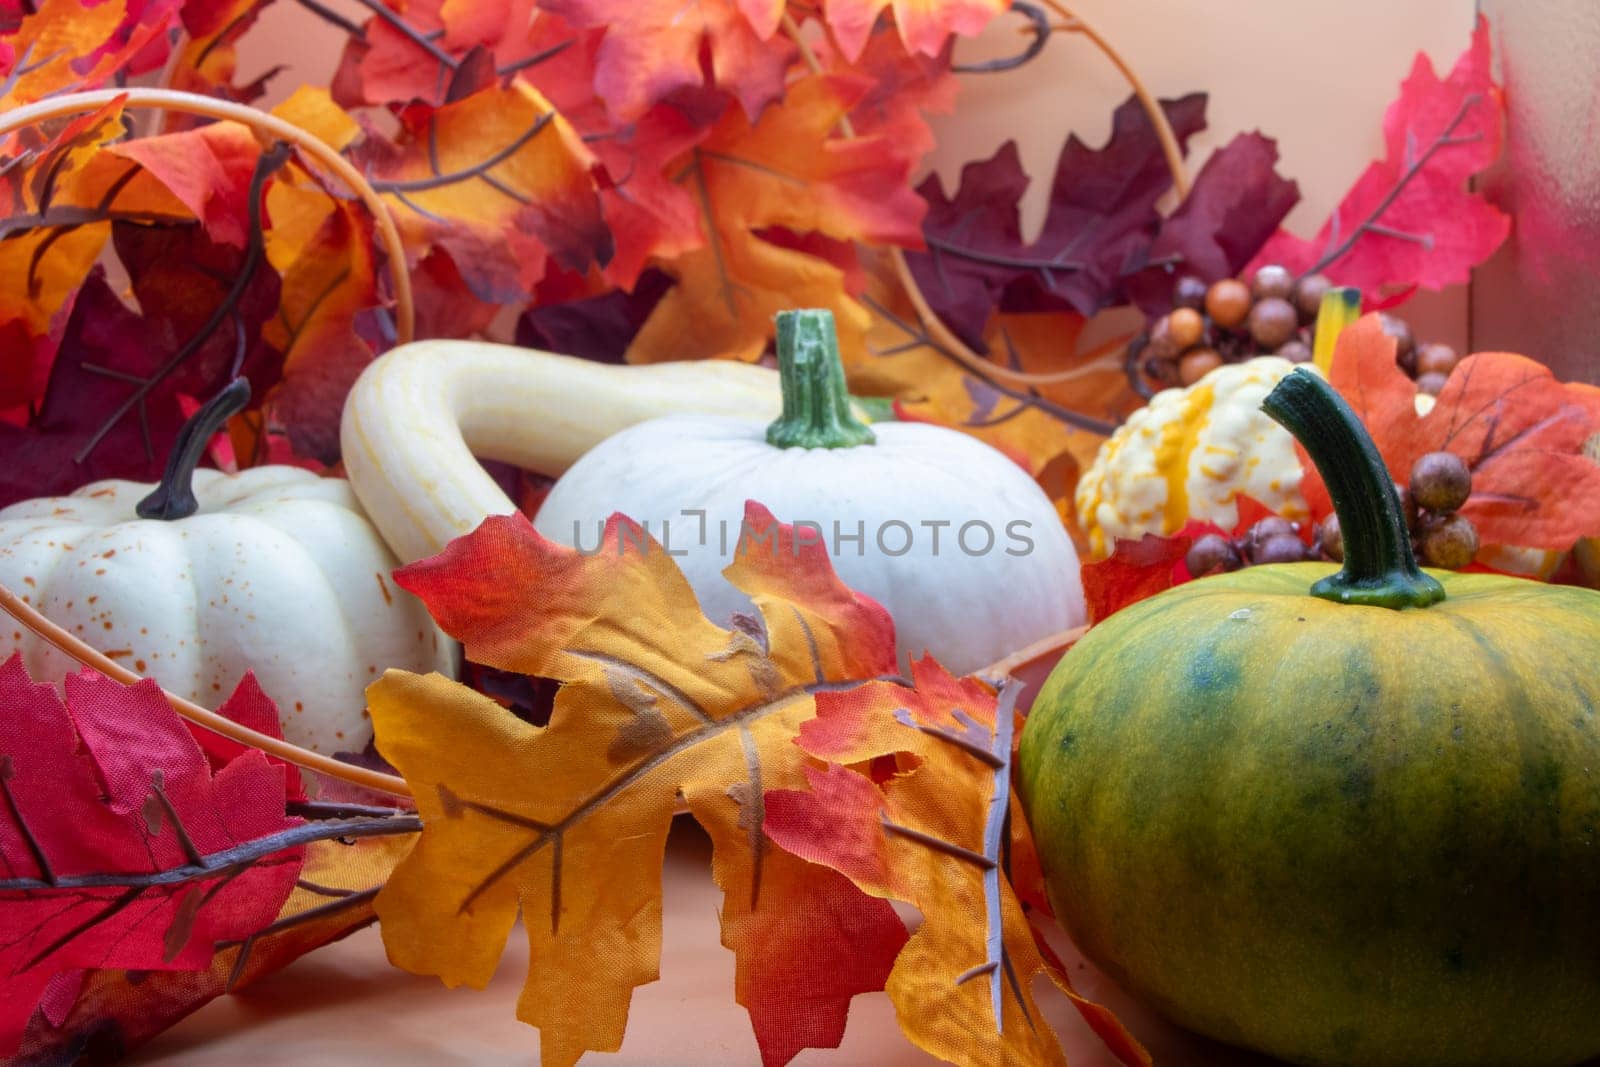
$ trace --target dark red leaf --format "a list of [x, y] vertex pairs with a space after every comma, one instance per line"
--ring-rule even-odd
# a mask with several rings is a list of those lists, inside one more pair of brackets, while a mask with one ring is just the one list
[[1276, 174], [1277, 142], [1251, 131], [1239, 135], [1208, 159], [1181, 205], [1161, 222], [1158, 234], [1143, 256], [1144, 267], [1126, 281], [1128, 292], [1149, 315], [1170, 311], [1173, 285], [1178, 276], [1194, 276], [1208, 282], [1237, 275], [1267, 241], [1300, 197], [1297, 184]]
[[[1030, 182], [1010, 141], [988, 160], [966, 166], [954, 197], [947, 195], [936, 175], [917, 189], [930, 206], [924, 226], [928, 252], [907, 255], [915, 278], [934, 309], [968, 345], [981, 349], [984, 324], [997, 303], [1007, 310], [1054, 310], [1068, 307], [1089, 315], [1121, 298], [1122, 277], [1130, 263], [1139, 263], [1159, 222], [1155, 203], [1171, 187], [1172, 176], [1153, 128], [1137, 99], [1132, 97], [1114, 112], [1112, 136], [1102, 148], [1091, 149], [1074, 135], [1068, 139], [1059, 158], [1041, 234], [1031, 244], [1022, 240], [1018, 204]], [[1181, 146], [1204, 126], [1205, 93], [1161, 103]]]

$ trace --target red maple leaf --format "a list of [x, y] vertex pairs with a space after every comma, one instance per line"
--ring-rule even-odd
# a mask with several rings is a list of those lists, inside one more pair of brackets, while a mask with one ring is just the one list
[[296, 883], [303, 851], [292, 843], [277, 844], [273, 836], [300, 825], [285, 815], [285, 774], [258, 752], [244, 752], [215, 770], [153, 681], [127, 687], [88, 671], [66, 677], [64, 702], [50, 686], [32, 682], [15, 656], [0, 671], [0, 842], [0, 1053], [15, 1049], [40, 998], [53, 989], [47, 1007], [62, 1015], [76, 993], [75, 972], [85, 969], [198, 969], [209, 965], [217, 941], [246, 938], [274, 921]]
[[1281, 230], [1257, 253], [1250, 267], [1279, 263], [1296, 273], [1324, 272], [1340, 284], [1358, 287], [1381, 304], [1397, 302], [1417, 287], [1437, 289], [1467, 281], [1471, 268], [1487, 259], [1509, 233], [1510, 217], [1468, 189], [1468, 180], [1499, 156], [1503, 111], [1501, 93], [1491, 78], [1488, 24], [1480, 16], [1469, 47], [1442, 81], [1426, 55], [1419, 53], [1397, 100], [1387, 109], [1384, 122], [1385, 158], [1370, 164], [1310, 242]]

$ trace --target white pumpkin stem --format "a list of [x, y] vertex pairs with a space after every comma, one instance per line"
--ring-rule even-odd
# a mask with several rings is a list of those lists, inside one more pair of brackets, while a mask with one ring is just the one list
[[826, 309], [805, 309], [779, 312], [776, 322], [776, 342], [783, 413], [766, 429], [767, 442], [778, 448], [846, 448], [874, 444], [877, 438], [871, 428], [857, 419], [851, 409], [832, 312]]
[[173, 521], [194, 515], [200, 508], [193, 490], [194, 473], [211, 437], [218, 432], [230, 417], [242, 410], [249, 403], [251, 388], [247, 378], [237, 377], [198, 410], [184, 423], [168, 456], [162, 479], [155, 489], [137, 504], [135, 511], [140, 518]]
[[[372, 791], [403, 797], [413, 796], [404, 778], [347, 764], [251, 729], [163, 689], [161, 693], [179, 716], [203, 728], [312, 772], [339, 779]], [[5, 586], [0, 583], [0, 609], [15, 618], [39, 637], [81, 664], [125, 685], [135, 685], [145, 679], [122, 666], [57, 625]]]

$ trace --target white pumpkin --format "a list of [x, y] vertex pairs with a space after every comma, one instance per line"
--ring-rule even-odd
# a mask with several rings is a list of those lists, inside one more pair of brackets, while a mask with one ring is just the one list
[[[395, 587], [389, 576], [397, 562], [363, 515], [346, 481], [287, 466], [266, 466], [229, 476], [208, 469], [194, 472], [192, 485], [200, 509], [190, 517], [169, 520], [136, 518], [135, 507], [155, 487], [126, 481], [98, 481], [64, 497], [31, 499], [0, 510], [0, 582], [91, 646], [180, 696], [214, 709], [225, 699], [248, 668], [279, 707], [287, 740], [324, 754], [363, 748], [371, 733], [364, 702], [364, 688], [389, 666], [420, 672], [453, 670], [454, 646], [437, 630], [421, 602]], [[18, 626], [0, 628], [0, 656], [21, 650], [26, 668], [38, 679], [57, 681], [77, 666], [62, 653]]]
[[[674, 555], [711, 619], [721, 622], [753, 605], [721, 576], [740, 541], [745, 502], [756, 499], [783, 522], [814, 524], [804, 536], [824, 543], [843, 581], [880, 601], [894, 616], [901, 660], [930, 651], [950, 670], [967, 673], [1086, 618], [1076, 555], [1054, 506], [1035, 481], [1009, 458], [966, 434], [930, 425], [907, 423], [860, 425], [849, 412], [830, 314], [796, 311], [779, 316], [779, 354], [785, 413], [771, 428], [795, 442], [789, 448], [773, 445], [766, 421], [728, 416], [674, 415], [643, 422], [609, 437], [580, 458], [551, 489], [536, 518], [536, 528], [555, 541], [594, 551], [604, 519], [618, 511], [641, 523]], [[847, 443], [875, 435], [875, 443]]]

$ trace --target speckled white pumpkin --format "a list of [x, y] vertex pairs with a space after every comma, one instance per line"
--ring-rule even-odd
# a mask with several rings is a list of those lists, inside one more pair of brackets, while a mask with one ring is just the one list
[[1050, 500], [1029, 475], [1003, 454], [967, 435], [932, 425], [890, 422], [873, 424], [877, 443], [839, 448], [778, 448], [766, 442], [766, 422], [726, 416], [681, 415], [659, 418], [622, 430], [583, 455], [554, 486], [537, 513], [536, 529], [556, 541], [591, 551], [598, 545], [600, 524], [615, 511], [641, 522], [675, 556], [710, 619], [725, 624], [732, 613], [753, 611], [750, 601], [721, 577], [739, 540], [746, 500], [759, 501], [783, 523], [810, 522], [843, 581], [881, 602], [894, 616], [901, 659], [930, 650], [949, 670], [974, 671], [1036, 640], [1085, 621], [1077, 555]]
[[[190, 517], [169, 521], [135, 518], [135, 506], [153, 486], [125, 481], [93, 482], [69, 496], [26, 500], [0, 511], [0, 580], [57, 623], [125, 666], [206, 707], [218, 707], [248, 668], [278, 705], [288, 740], [322, 753], [363, 748], [371, 734], [364, 701], [364, 688], [387, 668], [452, 672], [455, 647], [437, 630], [421, 602], [394, 586], [389, 573], [398, 564], [361, 512], [347, 482], [287, 466], [266, 466], [231, 476], [208, 470], [195, 471], [193, 487], [201, 509]], [[57, 681], [77, 666], [63, 654], [17, 625], [0, 627], [0, 655], [22, 650], [25, 666], [37, 679]]]

